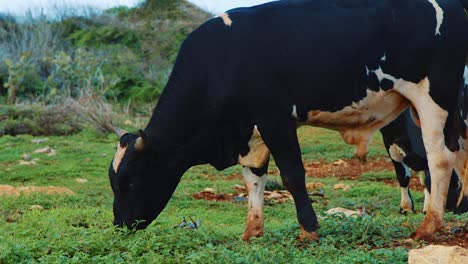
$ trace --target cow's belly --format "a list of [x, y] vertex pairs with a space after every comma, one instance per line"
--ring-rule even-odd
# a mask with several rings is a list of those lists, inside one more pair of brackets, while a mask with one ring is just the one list
[[309, 111], [307, 115], [307, 119], [303, 124], [314, 126], [322, 127], [334, 130], [339, 131], [346, 143], [356, 145], [356, 156], [364, 161], [368, 151], [368, 146], [375, 131], [385, 126], [393, 120], [405, 109], [410, 105], [409, 101], [397, 92], [391, 90], [386, 92], [382, 90], [377, 92], [368, 90], [365, 98], [358, 102], [353, 102], [352, 105], [344, 107], [343, 109], [335, 112], [325, 112], [317, 110]]
[[[364, 161], [368, 152], [368, 146], [375, 131], [383, 127], [392, 121], [405, 109], [410, 105], [409, 101], [397, 92], [393, 91], [383, 91], [375, 92], [368, 89], [366, 97], [360, 101], [335, 112], [330, 112], [315, 110], [307, 112], [307, 120], [299, 125], [308, 125], [322, 127], [334, 130], [339, 131], [346, 143], [356, 145], [356, 157]], [[267, 161], [270, 153], [262, 139], [260, 134], [255, 126], [251, 139], [248, 143], [250, 150], [248, 154], [244, 156], [239, 155], [238, 163], [252, 168], [261, 168]]]

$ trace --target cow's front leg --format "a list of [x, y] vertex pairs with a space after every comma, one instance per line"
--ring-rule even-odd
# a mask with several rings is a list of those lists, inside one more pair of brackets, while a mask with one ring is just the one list
[[270, 150], [273, 157], [280, 171], [283, 183], [293, 197], [297, 213], [297, 216], [300, 227], [300, 240], [308, 242], [320, 240], [316, 231], [318, 227], [317, 218], [312, 206], [306, 189], [305, 178], [305, 173], [296, 131], [296, 124], [295, 120], [286, 118], [282, 119], [277, 115], [275, 120], [267, 121], [258, 127], [263, 139]]
[[264, 219], [263, 215], [264, 199], [264, 191], [267, 180], [268, 161], [263, 168], [259, 169], [255, 169], [247, 167], [243, 167], [242, 173], [243, 175], [244, 181], [248, 194], [248, 212], [246, 225], [244, 233], [242, 237], [243, 241], [248, 241], [254, 237], [259, 237], [263, 236], [264, 228]]

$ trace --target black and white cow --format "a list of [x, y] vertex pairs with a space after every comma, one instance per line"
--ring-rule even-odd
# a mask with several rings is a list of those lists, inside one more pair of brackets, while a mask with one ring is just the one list
[[[414, 212], [414, 203], [409, 188], [410, 180], [412, 175], [411, 170], [419, 172], [424, 171], [424, 179], [421, 179], [424, 189], [425, 198], [424, 201], [423, 212], [427, 211], [427, 206], [429, 201], [430, 187], [430, 175], [425, 151], [422, 139], [421, 129], [415, 123], [411, 115], [411, 111], [408, 109], [396, 119], [380, 130], [382, 134], [384, 143], [394, 166], [397, 178], [399, 182], [401, 191], [400, 214], [406, 214], [409, 212]], [[446, 210], [452, 211], [456, 213], [463, 213], [468, 211], [468, 197], [464, 196], [460, 204], [457, 204], [461, 193], [460, 177], [452, 171], [446, 205]]]
[[458, 88], [461, 84], [468, 42], [468, 22], [460, 0], [292, 0], [273, 2], [249, 8], [235, 9], [206, 22], [188, 36], [181, 47], [171, 75], [146, 128], [137, 135], [121, 131], [115, 156], [109, 170], [111, 185], [114, 192], [114, 224], [144, 228], [156, 218], [167, 204], [185, 171], [196, 164], [210, 164], [219, 170], [238, 164], [244, 165], [244, 178], [249, 190], [249, 210], [244, 239], [263, 235], [263, 190], [267, 178], [263, 176], [270, 153], [274, 157], [284, 184], [293, 196], [303, 240], [318, 240], [318, 223], [305, 186], [305, 175], [296, 129], [300, 125], [319, 126], [339, 131], [347, 143], [357, 145], [357, 156], [364, 158], [373, 133], [392, 121], [412, 103], [419, 114], [432, 182], [430, 199], [424, 221], [415, 233], [416, 238], [430, 237], [442, 226], [447, 192], [452, 170], [462, 171], [464, 155], [457, 140], [461, 133], [454, 123]]

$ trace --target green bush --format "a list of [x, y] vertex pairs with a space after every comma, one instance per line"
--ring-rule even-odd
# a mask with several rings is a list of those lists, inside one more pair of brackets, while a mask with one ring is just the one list
[[33, 105], [7, 106], [2, 106], [0, 109], [0, 136], [7, 135], [13, 135], [13, 136], [22, 134], [39, 135], [66, 135], [73, 134], [82, 130], [85, 128], [84, 122], [84, 118], [77, 114], [74, 109], [66, 105], [53, 105], [45, 106], [31, 104]]

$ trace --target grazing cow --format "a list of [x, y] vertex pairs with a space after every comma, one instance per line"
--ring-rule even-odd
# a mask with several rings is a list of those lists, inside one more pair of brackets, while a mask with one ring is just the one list
[[114, 195], [114, 224], [144, 228], [156, 218], [167, 204], [185, 171], [197, 164], [210, 164], [219, 170], [238, 164], [244, 165], [243, 173], [249, 194], [249, 209], [244, 239], [263, 235], [263, 192], [266, 181], [265, 170], [271, 152], [281, 173], [283, 183], [293, 196], [301, 232], [300, 238], [307, 241], [318, 240], [318, 223], [305, 186], [305, 172], [295, 128], [301, 125], [319, 126], [339, 131], [346, 143], [357, 145], [357, 156], [364, 159], [372, 134], [392, 121], [412, 103], [419, 114], [432, 182], [430, 199], [424, 221], [414, 234], [416, 238], [429, 238], [442, 226], [447, 192], [452, 170], [463, 171], [463, 162], [453, 162], [465, 158], [458, 142], [460, 132], [454, 124], [457, 93], [461, 83], [468, 42], [468, 22], [460, 0], [313, 0], [274, 1], [254, 7], [232, 10], [208, 21], [190, 34], [182, 44], [171, 75], [146, 128], [137, 135], [121, 131], [116, 153], [109, 170], [109, 174]]

